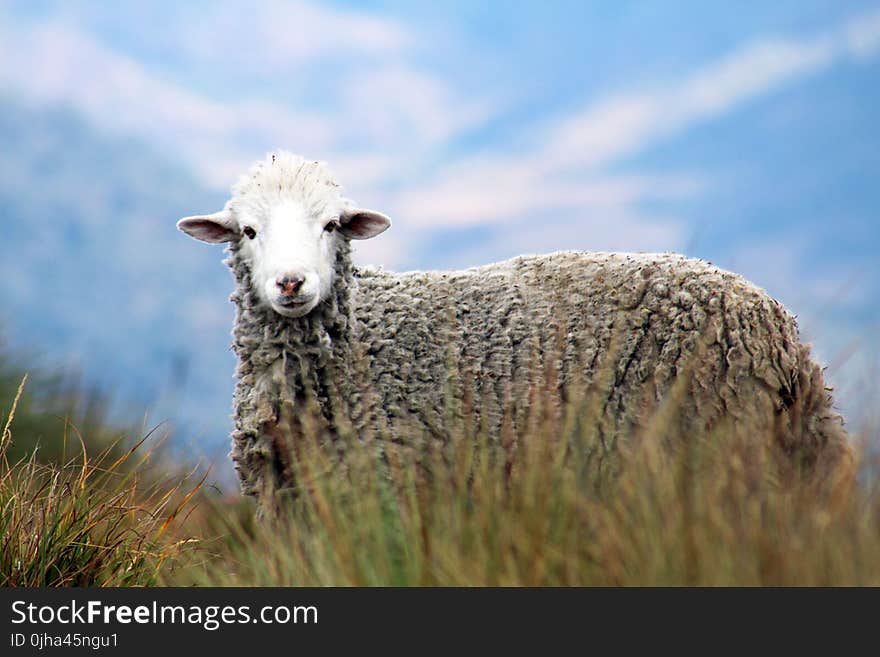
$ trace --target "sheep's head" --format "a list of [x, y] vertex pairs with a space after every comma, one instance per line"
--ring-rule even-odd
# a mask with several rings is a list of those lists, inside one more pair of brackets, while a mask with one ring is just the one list
[[341, 195], [341, 189], [323, 165], [285, 152], [279, 152], [258, 163], [233, 187], [233, 196], [223, 210], [211, 215], [187, 217], [178, 222], [178, 228], [194, 238], [209, 243], [239, 242], [239, 255], [246, 260], [252, 274], [252, 283], [260, 299], [278, 313], [288, 317], [300, 317], [306, 315], [331, 294], [337, 251], [343, 240], [372, 238], [390, 227], [390, 220], [384, 214], [355, 207]]

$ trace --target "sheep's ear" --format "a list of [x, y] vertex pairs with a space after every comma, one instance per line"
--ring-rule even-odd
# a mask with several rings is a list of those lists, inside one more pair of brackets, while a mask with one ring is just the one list
[[340, 232], [348, 238], [361, 240], [375, 237], [391, 227], [391, 221], [386, 215], [370, 210], [355, 208], [348, 208], [340, 216]]
[[178, 229], [197, 240], [210, 243], [222, 243], [232, 241], [239, 237], [239, 231], [237, 223], [230, 215], [227, 209], [210, 215], [185, 217], [177, 222]]

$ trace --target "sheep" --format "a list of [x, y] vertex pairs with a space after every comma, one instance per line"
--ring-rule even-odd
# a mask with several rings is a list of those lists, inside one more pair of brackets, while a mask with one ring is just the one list
[[354, 206], [323, 164], [278, 151], [257, 164], [233, 186], [232, 197], [220, 213], [182, 218], [177, 227], [194, 238], [211, 243], [228, 243], [228, 264], [235, 278], [233, 348], [238, 358], [231, 454], [244, 494], [255, 496], [262, 507], [271, 508], [280, 494], [295, 488], [292, 459], [301, 428], [296, 422], [303, 408], [311, 402], [330, 431], [342, 422], [358, 433], [415, 424], [429, 437], [444, 440], [450, 419], [450, 386], [463, 379], [472, 385], [473, 408], [491, 436], [498, 437], [508, 409], [515, 408], [513, 422], [522, 420], [538, 361], [549, 364], [559, 390], [597, 383], [603, 369], [611, 374], [602, 391], [604, 427], [609, 438], [628, 435], [643, 424], [645, 408], [663, 401], [677, 380], [684, 385], [676, 428], [684, 436], [729, 422], [758, 420], [756, 430], [772, 430], [783, 450], [804, 454], [812, 462], [837, 463], [849, 453], [848, 439], [824, 381], [823, 371], [800, 341], [795, 319], [764, 291], [734, 274], [681, 255], [565, 252], [521, 257], [462, 271], [394, 273], [352, 265], [350, 240], [375, 238], [392, 224], [386, 215]]

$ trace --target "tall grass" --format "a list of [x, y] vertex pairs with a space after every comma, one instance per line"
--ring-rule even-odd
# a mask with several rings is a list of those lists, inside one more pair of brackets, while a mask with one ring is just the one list
[[0, 586], [138, 586], [156, 584], [160, 572], [188, 541], [171, 539], [165, 533], [200, 485], [187, 493], [184, 489], [186, 478], [158, 476], [148, 468], [156, 448], [144, 452], [145, 438], [127, 449], [114, 442], [95, 455], [90, 455], [85, 441], [72, 426], [68, 427], [79, 453], [57, 464], [38, 461], [36, 448], [27, 456], [11, 461], [9, 455], [14, 442], [15, 415], [24, 391], [26, 377], [18, 389], [0, 435]]
[[[674, 436], [671, 406], [660, 407], [644, 430], [611, 447], [602, 437], [599, 405], [586, 393], [563, 404], [556, 396], [537, 390], [517, 431], [509, 421], [500, 440], [491, 440], [464, 393], [448, 443], [434, 442], [418, 434], [359, 436], [347, 431], [330, 441], [310, 411], [298, 419], [305, 431], [293, 464], [298, 484], [296, 498], [287, 501], [277, 518], [255, 523], [252, 503], [216, 496], [178, 469], [168, 469], [145, 440], [126, 447], [119, 443], [96, 449], [69, 424], [61, 440], [62, 461], [44, 464], [34, 455], [9, 459], [24, 388], [17, 388], [0, 425], [0, 586], [235, 585], [351, 586], [781, 585], [880, 585], [880, 500], [875, 477], [856, 478], [850, 469], [812, 472], [778, 450], [773, 436], [757, 434], [743, 426], [725, 427], [704, 435]], [[877, 464], [861, 463], [862, 472], [877, 473]]]
[[[819, 473], [800, 470], [790, 457], [779, 453], [772, 436], [759, 436], [744, 427], [722, 429], [709, 435], [663, 438], [666, 426], [654, 426], [611, 452], [603, 444], [588, 396], [560, 407], [550, 400], [540, 405], [522, 431], [493, 443], [467, 416], [445, 446], [422, 441], [422, 449], [405, 448], [382, 439], [348, 437], [349, 449], [341, 466], [336, 447], [316, 433], [307, 435], [297, 453], [298, 498], [275, 521], [253, 524], [247, 507], [206, 507], [200, 515], [202, 543], [198, 563], [176, 570], [166, 583], [209, 585], [377, 586], [744, 585], [880, 585], [880, 496], [858, 485], [850, 469]], [[654, 424], [670, 421], [658, 413]]]

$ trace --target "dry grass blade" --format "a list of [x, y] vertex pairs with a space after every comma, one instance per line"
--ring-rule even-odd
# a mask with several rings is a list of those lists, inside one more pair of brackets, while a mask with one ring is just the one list
[[11, 441], [12, 437], [11, 431], [11, 427], [14, 420], [16, 410], [20, 401], [29, 376], [25, 374], [22, 379], [15, 396], [2, 433], [0, 433], [0, 454], [4, 453], [6, 444]]
[[157, 535], [160, 536], [165, 532], [181, 511], [190, 501], [193, 497], [202, 487], [208, 476], [209, 472], [206, 472], [197, 485], [188, 493], [185, 496], [170, 515], [162, 524], [159, 529]]

